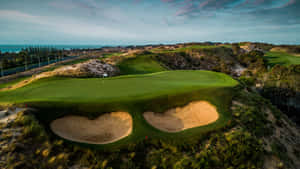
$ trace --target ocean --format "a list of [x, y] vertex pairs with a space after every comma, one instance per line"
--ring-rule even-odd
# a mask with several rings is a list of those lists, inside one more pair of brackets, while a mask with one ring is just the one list
[[91, 49], [100, 48], [104, 46], [98, 45], [0, 45], [0, 49], [1, 53], [9, 52], [10, 53], [14, 52], [18, 53], [19, 52], [23, 49], [30, 47], [50, 47], [58, 49], [63, 49], [67, 50], [74, 49]]

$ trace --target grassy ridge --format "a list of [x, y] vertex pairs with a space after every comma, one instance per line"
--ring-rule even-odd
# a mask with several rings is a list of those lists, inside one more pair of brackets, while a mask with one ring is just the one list
[[172, 50], [166, 49], [152, 49], [151, 51], [155, 53], [159, 52], [160, 53], [178, 52], [183, 52], [194, 49], [211, 49], [221, 47], [231, 48], [233, 46], [231, 45], [223, 45], [219, 46], [211, 45], [191, 45], [189, 46], [183, 47]]
[[151, 54], [148, 54], [144, 55], [140, 55], [133, 57], [128, 58], [122, 61], [117, 65], [122, 73], [123, 74], [142, 74], [158, 72], [166, 70], [155, 58], [153, 58]]
[[264, 57], [267, 59], [269, 65], [272, 66], [276, 65], [277, 64], [287, 66], [294, 64], [300, 64], [300, 56], [297, 56], [290, 54], [282, 52], [267, 52]]

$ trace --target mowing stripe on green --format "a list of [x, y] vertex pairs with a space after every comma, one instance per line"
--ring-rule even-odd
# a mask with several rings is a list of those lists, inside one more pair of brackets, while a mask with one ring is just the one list
[[55, 78], [43, 79], [18, 89], [10, 91], [0, 92], [0, 103], [20, 103], [40, 101], [69, 102], [79, 102], [83, 103], [90, 102], [99, 102], [118, 101], [132, 99], [136, 99], [148, 97], [153, 97], [165, 94], [188, 92], [206, 87], [228, 87], [236, 85], [237, 82], [225, 74], [207, 71], [167, 71], [150, 74], [123, 76], [103, 79], [95, 78], [86, 79], [72, 78]]

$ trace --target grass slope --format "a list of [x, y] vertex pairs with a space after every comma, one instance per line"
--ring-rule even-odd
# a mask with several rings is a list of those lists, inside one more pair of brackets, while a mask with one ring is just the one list
[[103, 58], [108, 58], [114, 56], [119, 56], [123, 54], [123, 52], [115, 52], [113, 53], [107, 53], [103, 54]]
[[267, 59], [269, 65], [272, 66], [276, 65], [277, 64], [287, 66], [293, 64], [300, 64], [300, 56], [297, 56], [290, 54], [282, 52], [268, 52], [265, 54], [265, 58]]
[[[150, 138], [159, 138], [177, 144], [185, 144], [187, 140], [190, 143], [205, 135], [202, 134], [224, 127], [231, 117], [230, 107], [233, 91], [233, 86], [237, 85], [237, 82], [225, 74], [207, 71], [166, 71], [156, 73], [141, 75], [130, 75], [104, 79], [95, 78], [87, 79], [61, 78], [53, 78], [40, 80], [29, 85], [12, 91], [0, 92], [0, 103], [24, 103], [39, 110], [36, 114], [39, 119], [45, 123], [48, 123], [57, 118], [69, 114], [82, 115], [92, 117], [96, 117], [105, 112], [118, 111], [127, 111], [133, 116], [133, 131], [131, 135], [117, 142], [102, 146], [98, 144], [97, 148], [112, 149], [122, 146], [128, 146], [133, 143], [143, 140], [146, 136]], [[220, 117], [216, 122], [208, 125], [183, 131], [179, 133], [167, 133], [157, 130], [146, 122], [142, 115], [143, 112], [148, 111], [162, 112], [175, 106], [182, 106], [194, 100], [205, 100], [215, 105], [219, 113]]]
[[153, 58], [151, 54], [147, 54], [149, 55], [140, 55], [133, 57], [128, 58], [122, 61], [117, 65], [122, 73], [123, 74], [142, 74], [158, 72], [166, 70], [155, 58]]

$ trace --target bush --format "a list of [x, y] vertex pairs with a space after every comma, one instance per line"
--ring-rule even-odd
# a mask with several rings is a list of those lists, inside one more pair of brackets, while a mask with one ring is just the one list
[[252, 77], [242, 76], [240, 77], [239, 78], [239, 82], [245, 86], [249, 87], [255, 85], [255, 78]]

